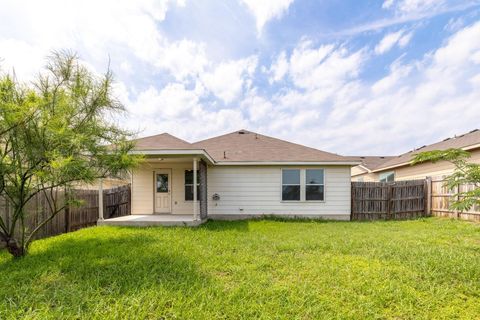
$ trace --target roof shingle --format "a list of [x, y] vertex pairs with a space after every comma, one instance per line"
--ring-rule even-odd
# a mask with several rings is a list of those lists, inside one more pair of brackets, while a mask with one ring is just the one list
[[304, 161], [308, 162], [323, 161], [330, 161], [335, 162], [347, 161], [350, 160], [342, 156], [282, 140], [267, 136], [244, 130], [241, 130], [224, 135], [200, 141], [192, 144], [194, 147], [205, 149], [216, 161], [225, 162], [235, 162], [240, 161], [263, 162], [276, 161], [280, 162], [284, 161], [299, 162]]
[[381, 164], [376, 168], [373, 169], [376, 171], [380, 171], [384, 169], [389, 168], [406, 165], [411, 161], [415, 155], [421, 152], [436, 150], [444, 150], [452, 148], [464, 148], [475, 145], [480, 144], [480, 130], [476, 129], [467, 133], [457, 136], [450, 138], [445, 139], [442, 141], [418, 148], [414, 150], [408, 152], [395, 157]]
[[216, 162], [348, 162], [357, 161], [346, 157], [312, 148], [244, 130], [241, 130], [231, 133], [192, 143], [177, 138], [167, 133], [156, 135], [135, 140], [136, 145], [135, 150], [193, 150], [204, 149]]
[[155, 149], [178, 150], [184, 150], [193, 149], [191, 143], [184, 140], [178, 138], [167, 133], [163, 133], [157, 135], [141, 138], [134, 140], [136, 150], [150, 150]]

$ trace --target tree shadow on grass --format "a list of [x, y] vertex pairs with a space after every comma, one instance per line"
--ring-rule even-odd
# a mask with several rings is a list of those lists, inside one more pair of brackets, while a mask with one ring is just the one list
[[[157, 305], [149, 306], [150, 309], [163, 310], [178, 302], [174, 297], [195, 296], [203, 286], [213, 286], [211, 278], [204, 274], [188, 253], [171, 249], [168, 244], [146, 232], [138, 233], [125, 230], [125, 232], [116, 232], [114, 237], [102, 236], [100, 232], [87, 233], [81, 232], [79, 237], [72, 233], [41, 244], [29, 255], [21, 259], [0, 261], [0, 282], [4, 288], [10, 288], [7, 293], [0, 293], [0, 301], [11, 300], [10, 306], [16, 308], [10, 312], [21, 312], [22, 307], [31, 309], [58, 308], [62, 309], [62, 316], [78, 317], [80, 312], [84, 317], [93, 311], [98, 313], [97, 304], [104, 303], [109, 306], [116, 301], [126, 301], [127, 304], [133, 301], [141, 301], [143, 296], [151, 296]], [[146, 308], [136, 304], [132, 308]], [[27, 297], [24, 292], [33, 292]], [[0, 317], [3, 309], [0, 302]]]
[[249, 224], [250, 220], [225, 221], [218, 220], [214, 221], [213, 220], [209, 220], [198, 228], [196, 229], [201, 230], [215, 231], [218, 232], [231, 231], [248, 232], [249, 230]]

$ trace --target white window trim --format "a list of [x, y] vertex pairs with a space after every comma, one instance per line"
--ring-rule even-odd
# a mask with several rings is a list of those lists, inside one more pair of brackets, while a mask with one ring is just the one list
[[[327, 169], [323, 167], [285, 167], [280, 169], [281, 180], [280, 187], [280, 202], [283, 203], [326, 203], [327, 191], [326, 181]], [[306, 169], [312, 170], [310, 169], [317, 170], [323, 170], [323, 189], [324, 195], [323, 200], [306, 200]], [[283, 200], [283, 170], [300, 170], [300, 200]], [[291, 183], [286, 185], [292, 185]]]
[[[301, 168], [282, 168], [280, 172], [281, 174], [281, 181], [280, 194], [280, 198], [281, 202], [297, 203], [302, 201], [302, 172]], [[299, 200], [283, 200], [283, 186], [299, 186], [300, 188], [300, 196]], [[299, 184], [284, 184], [283, 181], [283, 171], [285, 170], [297, 170], [299, 171], [300, 179]]]
[[[304, 173], [305, 171], [305, 201], [308, 202], [325, 202], [326, 195], [325, 194], [325, 175], [326, 171], [325, 168], [305, 168]], [[306, 187], [309, 186], [323, 186], [323, 199], [321, 200], [307, 200], [306, 197]], [[323, 180], [321, 184], [307, 184], [306, 177], [306, 171], [309, 170], [322, 170], [323, 172], [323, 176], [322, 174]]]

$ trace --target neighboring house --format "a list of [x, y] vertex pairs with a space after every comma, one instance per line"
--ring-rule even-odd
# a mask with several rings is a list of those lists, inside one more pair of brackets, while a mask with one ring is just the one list
[[244, 130], [193, 143], [185, 141], [166, 133], [136, 140], [135, 152], [146, 156], [146, 162], [133, 172], [131, 179], [132, 189], [132, 215], [170, 214], [175, 215], [193, 215], [202, 219], [239, 219], [265, 215], [316, 217], [329, 219], [350, 220], [350, 169], [360, 162], [338, 155]]
[[476, 163], [480, 163], [480, 131], [477, 129], [464, 134], [455, 136], [433, 144], [425, 146], [419, 148], [395, 157], [384, 157], [389, 159], [388, 160], [370, 168], [367, 173], [359, 173], [362, 169], [360, 165], [352, 169], [352, 181], [359, 181], [363, 176], [365, 181], [395, 181], [417, 179], [422, 179], [426, 177], [436, 177], [450, 175], [453, 171], [454, 167], [451, 163], [443, 161], [435, 163], [430, 162], [413, 165], [411, 163], [415, 155], [421, 152], [436, 150], [445, 150], [451, 148], [458, 148], [471, 152], [470, 162]]
[[372, 170], [378, 167], [382, 164], [395, 157], [387, 156], [362, 156], [360, 157], [349, 157], [355, 160], [361, 161], [361, 164], [352, 168], [351, 171], [352, 181], [365, 182], [373, 182], [379, 180], [377, 173], [373, 173]]

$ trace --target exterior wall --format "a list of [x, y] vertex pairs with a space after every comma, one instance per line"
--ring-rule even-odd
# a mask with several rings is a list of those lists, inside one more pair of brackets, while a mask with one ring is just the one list
[[372, 182], [374, 182], [379, 180], [379, 177], [377, 173], [369, 173], [365, 172], [365, 173], [353, 176], [352, 175], [351, 181]]
[[361, 167], [359, 166], [355, 166], [351, 168], [351, 176], [362, 175], [366, 173], [367, 173], [367, 171]]
[[[215, 219], [234, 219], [262, 215], [306, 216], [348, 220], [350, 218], [351, 176], [349, 166], [325, 166], [309, 167], [303, 166], [293, 167], [271, 166], [217, 166], [208, 168], [208, 217]], [[281, 168], [325, 168], [325, 201], [319, 202], [308, 201], [282, 202], [281, 197]], [[215, 201], [211, 198], [215, 193], [220, 196], [220, 200]]]
[[[454, 167], [451, 163], [442, 161], [437, 163], [424, 163], [412, 166], [410, 165], [389, 170], [382, 171], [382, 172], [393, 171], [395, 172], [395, 180], [402, 181], [400, 180], [423, 179], [428, 176], [433, 177], [447, 175], [451, 174], [454, 168]], [[475, 163], [480, 163], [480, 150], [474, 150], [471, 154], [471, 158], [467, 161]]]
[[185, 201], [184, 174], [184, 170], [192, 170], [193, 166], [193, 163], [152, 163], [145, 163], [134, 171], [132, 177], [132, 214], [154, 214], [154, 171], [160, 169], [171, 169], [171, 179], [170, 183], [171, 193], [171, 200], [172, 214], [193, 214], [193, 201]]

